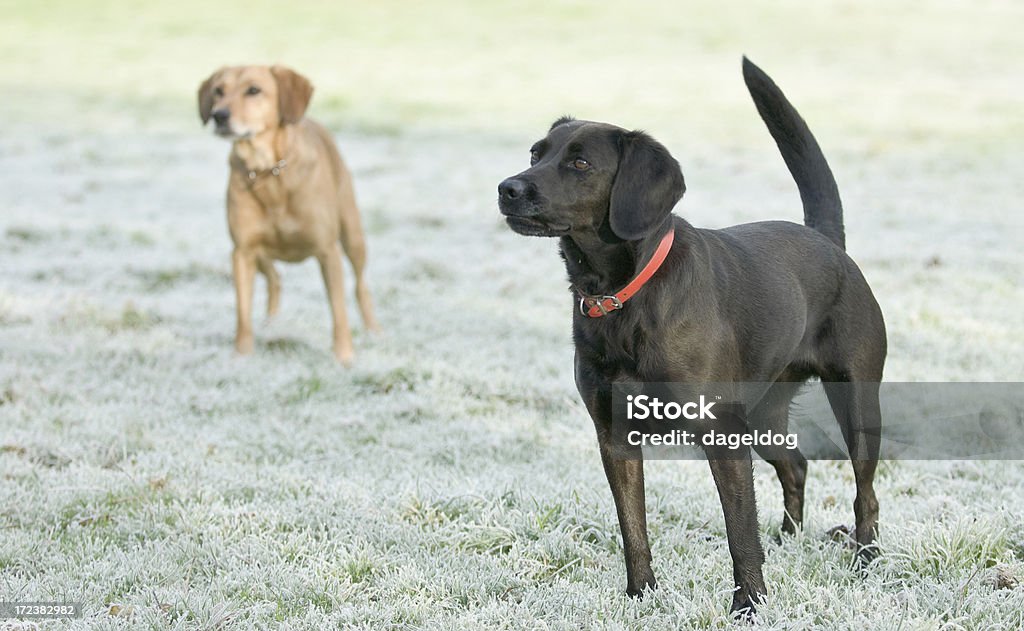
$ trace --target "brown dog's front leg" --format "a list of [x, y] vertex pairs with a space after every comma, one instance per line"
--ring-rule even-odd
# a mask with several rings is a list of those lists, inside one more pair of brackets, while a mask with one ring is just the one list
[[730, 611], [745, 616], [751, 615], [766, 592], [762, 571], [764, 554], [760, 539], [754, 491], [752, 462], [749, 447], [734, 451], [708, 448], [707, 454], [724, 512], [728, 543], [733, 564], [736, 589]]
[[259, 270], [266, 278], [268, 292], [267, 313], [268, 319], [276, 315], [279, 309], [281, 285], [280, 277], [273, 264], [273, 262], [269, 257], [264, 256], [257, 258], [257, 266]]
[[253, 253], [236, 247], [233, 252], [232, 257], [233, 278], [236, 291], [237, 313], [237, 322], [235, 348], [239, 354], [248, 354], [253, 351], [252, 311], [253, 289], [256, 267], [256, 258]]
[[330, 304], [333, 320], [333, 351], [336, 358], [339, 362], [346, 366], [351, 364], [353, 356], [353, 347], [344, 300], [344, 288], [343, 269], [339, 244], [335, 241], [326, 252], [318, 257]]

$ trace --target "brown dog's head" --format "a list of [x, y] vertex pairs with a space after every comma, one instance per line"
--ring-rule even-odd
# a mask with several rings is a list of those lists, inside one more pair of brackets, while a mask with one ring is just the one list
[[198, 91], [198, 110], [204, 125], [212, 119], [214, 123], [214, 132], [219, 136], [235, 140], [251, 137], [274, 128], [299, 121], [303, 117], [314, 89], [305, 77], [283, 66], [238, 66], [220, 68], [202, 83]]
[[530, 236], [558, 236], [584, 232], [604, 232], [609, 228], [616, 238], [628, 241], [640, 239], [650, 234], [663, 223], [685, 191], [684, 179], [678, 164], [665, 147], [643, 132], [626, 130], [615, 126], [563, 117], [554, 123], [546, 137], [531, 147], [531, 168], [505, 180], [498, 187], [500, 209], [510, 227], [518, 233]]

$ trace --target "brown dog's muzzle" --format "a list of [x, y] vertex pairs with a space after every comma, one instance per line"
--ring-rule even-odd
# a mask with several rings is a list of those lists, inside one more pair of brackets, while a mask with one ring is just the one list
[[216, 133], [219, 135], [231, 135], [231, 131], [229, 123], [230, 119], [230, 110], [226, 108], [222, 108], [211, 111], [211, 117], [214, 121]]

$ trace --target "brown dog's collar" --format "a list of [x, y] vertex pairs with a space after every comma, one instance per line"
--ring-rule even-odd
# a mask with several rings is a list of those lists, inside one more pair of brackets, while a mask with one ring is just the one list
[[597, 318], [622, 308], [624, 303], [636, 294], [661, 266], [670, 251], [674, 238], [674, 229], [670, 229], [668, 233], [664, 236], [652, 257], [643, 268], [622, 290], [612, 295], [596, 296], [587, 294], [577, 289], [580, 296], [580, 313], [591, 318]]
[[286, 167], [288, 163], [286, 159], [281, 159], [273, 166], [267, 169], [259, 170], [248, 170], [247, 175], [248, 181], [253, 184], [262, 177], [268, 176], [279, 176], [282, 170]]

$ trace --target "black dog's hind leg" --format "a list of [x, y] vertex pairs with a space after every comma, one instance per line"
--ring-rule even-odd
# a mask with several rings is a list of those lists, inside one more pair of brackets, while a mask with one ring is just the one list
[[[782, 532], [793, 535], [802, 526], [807, 460], [799, 450], [773, 445], [760, 445], [755, 447], [757, 453], [774, 467], [783, 490], [784, 510], [782, 522]], [[776, 382], [751, 414], [750, 423], [751, 429], [768, 430], [778, 434], [785, 434], [788, 430], [789, 411], [792, 399], [801, 386], [803, 382]]]
[[730, 611], [746, 617], [754, 613], [766, 591], [762, 571], [764, 554], [760, 539], [754, 490], [752, 463], [749, 446], [734, 450], [723, 448], [707, 448], [706, 452], [724, 512], [728, 543], [733, 563], [734, 580], [736, 586]]
[[829, 401], [838, 421], [848, 448], [855, 475], [856, 491], [854, 506], [856, 528], [855, 537], [858, 548], [858, 561], [864, 566], [877, 556], [876, 540], [878, 528], [879, 505], [873, 487], [873, 483], [879, 455], [881, 419], [879, 401], [879, 384], [875, 382], [842, 382], [824, 384]]
[[780, 481], [783, 490], [784, 510], [781, 528], [783, 533], [794, 535], [802, 527], [805, 483], [808, 464], [806, 459], [800, 451], [795, 449], [790, 454], [771, 457], [772, 448], [758, 448], [758, 453], [773, 466]]

